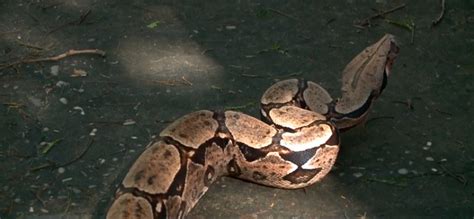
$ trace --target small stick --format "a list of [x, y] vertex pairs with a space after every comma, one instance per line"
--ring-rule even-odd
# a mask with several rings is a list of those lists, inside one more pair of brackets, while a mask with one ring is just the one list
[[368, 178], [367, 181], [372, 182], [384, 183], [385, 184], [397, 186], [404, 187], [408, 186], [407, 185], [407, 184], [403, 182], [398, 182], [394, 180], [387, 179], [375, 178]]
[[445, 9], [445, 0], [441, 0], [441, 9], [440, 13], [436, 19], [432, 21], [432, 27], [433, 27], [439, 24], [443, 18], [444, 17]]
[[376, 14], [364, 19], [358, 23], [358, 25], [363, 26], [365, 26], [369, 24], [371, 20], [382, 17], [387, 14], [394, 12], [403, 8], [407, 5], [404, 4], [402, 4], [400, 5], [388, 10], [380, 12]]
[[237, 106], [232, 106], [224, 107], [225, 110], [241, 110], [252, 106], [256, 104], [253, 102], [249, 102], [243, 105]]
[[203, 55], [214, 50], [215, 49], [206, 49], [202, 51], [201, 54], [202, 55]]
[[39, 170], [51, 167], [55, 167], [55, 164], [50, 161], [47, 162], [49, 163], [42, 164], [36, 167], [30, 168], [29, 170], [30, 172], [34, 172]]
[[184, 83], [190, 86], [192, 86], [193, 85], [191, 81], [190, 83], [189, 79], [188, 81], [183, 75], [182, 78], [181, 78]]
[[415, 109], [414, 108], [413, 101], [412, 103], [411, 99], [407, 99], [406, 101], [402, 101], [398, 100], [392, 101], [392, 103], [396, 103], [405, 105], [411, 110]]
[[76, 50], [72, 49], [68, 51], [59, 55], [51, 57], [40, 58], [32, 59], [20, 60], [12, 63], [4, 64], [0, 64], [0, 70], [11, 67], [21, 64], [26, 64], [40, 62], [58, 61], [67, 57], [82, 54], [95, 54], [99, 55], [103, 57], [106, 53], [104, 51], [97, 49], [92, 49]]
[[260, 75], [250, 74], [243, 73], [239, 75], [243, 76], [241, 77], [246, 77], [255, 78], [264, 77]]
[[41, 165], [30, 169], [31, 172], [36, 171], [47, 168], [53, 168], [64, 167], [69, 165], [77, 161], [83, 157], [90, 148], [94, 141], [93, 137], [92, 139], [91, 137], [90, 139], [84, 150], [77, 156], [73, 159], [64, 163], [60, 164], [50, 160], [47, 161], [47, 163]]
[[439, 109], [435, 108], [434, 110], [439, 113], [442, 114], [449, 116], [453, 116], [453, 114], [445, 111], [443, 111]]
[[18, 44], [27, 48], [29, 48], [39, 50], [44, 50], [46, 49], [35, 45], [26, 43], [19, 41], [17, 41]]
[[75, 20], [72, 21], [59, 26], [51, 30], [47, 33], [48, 35], [59, 30], [64, 27], [68, 25], [78, 25], [82, 24], [91, 12], [90, 8], [89, 10], [88, 10], [84, 13], [80, 15], [79, 19]]
[[297, 21], [301, 21], [299, 19], [292, 16], [288, 14], [282, 12], [278, 10], [272, 8], [268, 8], [268, 11], [270, 11], [278, 14], [289, 18]]
[[62, 167], [67, 166], [77, 161], [83, 157], [90, 148], [92, 145], [94, 141], [93, 137], [92, 139], [91, 137], [85, 148], [78, 156], [71, 160], [62, 164], [56, 164], [55, 167]]
[[20, 30], [16, 30], [12, 31], [0, 32], [0, 36], [3, 35], [14, 34], [20, 32]]
[[82, 24], [91, 12], [91, 9], [90, 9], [86, 11], [87, 12], [81, 15], [79, 20], [77, 24], [79, 25]]
[[166, 79], [168, 80], [155, 80], [154, 82], [164, 85], [169, 86], [175, 86], [179, 83], [176, 82], [176, 80]]
[[121, 121], [92, 121], [90, 122], [98, 125], [115, 125], [122, 126], [123, 124], [123, 122]]
[[42, 6], [41, 9], [44, 10], [57, 6], [64, 4], [64, 2], [58, 2], [60, 3], [56, 3], [46, 6]]
[[33, 193], [36, 199], [41, 203], [43, 207], [46, 207], [46, 201], [41, 198], [41, 196], [42, 190], [35, 191], [31, 190], [31, 193]]
[[396, 117], [390, 116], [378, 116], [380, 117], [375, 117], [371, 118], [368, 120], [367, 121], [365, 125], [367, 125], [371, 122], [376, 121], [374, 120], [385, 119], [393, 119]]
[[58, 61], [67, 57], [81, 54], [97, 54], [101, 56], [105, 56], [106, 53], [104, 51], [97, 49], [92, 49], [76, 50], [72, 49], [70, 50], [57, 56], [42, 58], [25, 60], [21, 62], [24, 63], [32, 63], [37, 62], [54, 61]]
[[444, 165], [440, 165], [444, 172], [449, 176], [453, 178], [464, 185], [464, 186], [466, 185], [468, 181], [463, 175], [457, 174], [454, 173], [447, 169]]

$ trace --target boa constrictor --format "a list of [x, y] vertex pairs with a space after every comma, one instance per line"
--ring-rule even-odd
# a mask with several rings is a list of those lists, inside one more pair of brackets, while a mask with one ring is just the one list
[[181, 218], [187, 215], [216, 179], [222, 176], [231, 176], [269, 186], [287, 189], [301, 188], [317, 182], [329, 172], [335, 162], [339, 148], [339, 130], [346, 130], [362, 122], [365, 118], [374, 101], [381, 93], [385, 86], [393, 63], [398, 53], [398, 48], [392, 35], [387, 34], [376, 43], [366, 48], [351, 61], [343, 71], [342, 86], [342, 98], [334, 100], [325, 89], [313, 82], [294, 79], [280, 81], [270, 87], [264, 94], [261, 100], [261, 112], [264, 122], [243, 113], [232, 111], [214, 111], [202, 110], [185, 115], [171, 124], [160, 133], [160, 138], [150, 143], [129, 170], [118, 189], [114, 200], [107, 213], [107, 218]]

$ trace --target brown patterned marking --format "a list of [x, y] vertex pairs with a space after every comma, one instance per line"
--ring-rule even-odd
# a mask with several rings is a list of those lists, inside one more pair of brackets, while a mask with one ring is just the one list
[[296, 79], [287, 79], [289, 80], [284, 80], [276, 83], [266, 90], [261, 99], [261, 104], [265, 104], [286, 103], [292, 100], [296, 94], [297, 94], [299, 89], [298, 86], [298, 80]]
[[276, 125], [293, 129], [296, 129], [301, 127], [306, 126], [318, 120], [326, 120], [325, 117], [314, 112], [297, 107], [293, 106], [282, 106], [284, 107], [276, 108], [270, 110], [269, 115], [271, 119]]
[[[241, 164], [242, 168], [246, 167], [247, 171], [242, 171], [238, 178], [245, 179], [256, 183], [265, 185], [270, 186], [282, 188], [292, 188], [286, 186], [291, 186], [290, 183], [282, 181], [282, 177], [292, 172], [298, 168], [298, 166], [290, 162], [285, 160], [276, 152], [269, 152], [264, 158], [251, 162], [247, 162], [244, 157], [243, 154], [237, 151], [236, 162]], [[263, 166], [278, 166], [283, 168], [266, 168]]]
[[169, 137], [188, 147], [196, 149], [202, 144], [213, 137], [218, 127], [218, 122], [213, 119], [212, 117], [214, 113], [210, 111], [204, 110], [191, 113], [182, 117], [171, 124], [160, 133], [160, 137]]
[[207, 166], [207, 168], [205, 174], [204, 185], [207, 187], [209, 187], [216, 178], [216, 174], [215, 169], [211, 166]]
[[256, 149], [264, 147], [270, 145], [272, 142], [272, 138], [277, 132], [277, 130], [261, 121], [255, 118], [238, 112], [230, 111], [226, 111], [225, 114], [226, 118], [225, 122], [226, 126], [232, 134], [235, 140], [235, 141], [244, 143], [246, 145], [252, 147]]
[[261, 181], [266, 179], [267, 178], [264, 174], [257, 171], [254, 171], [252, 175], [252, 178], [256, 181]]
[[164, 201], [164, 206], [165, 204], [167, 214], [167, 218], [182, 218], [184, 215], [185, 211], [183, 211], [183, 206], [186, 207], [186, 202], [180, 196], [176, 196], [176, 195], [168, 198], [168, 199]]
[[302, 151], [294, 151], [286, 153], [280, 153], [280, 156], [284, 159], [293, 163], [299, 166], [303, 165], [304, 164], [314, 156], [317, 152], [316, 151], [320, 148], [316, 147], [315, 147]]
[[147, 200], [141, 197], [136, 197], [129, 193], [125, 193], [117, 198], [113, 203], [107, 213], [107, 219], [117, 219], [115, 218], [131, 219], [152, 218], [153, 216], [152, 208]]
[[309, 109], [313, 111], [323, 115], [327, 114], [329, 110], [328, 105], [328, 104], [332, 102], [333, 100], [329, 93], [323, 88], [319, 85], [313, 82], [307, 82], [308, 87], [304, 90], [303, 95], [304, 100]]
[[326, 146], [318, 150], [316, 154], [309, 160], [305, 164], [301, 166], [301, 168], [306, 169], [315, 169], [317, 168], [322, 169], [321, 170], [315, 178], [319, 179], [323, 177], [330, 171], [336, 160], [339, 149], [340, 148], [336, 145], [326, 145]]
[[235, 158], [233, 159], [231, 159], [227, 165], [227, 172], [230, 174], [228, 175], [234, 176], [238, 176], [242, 173], [241, 170], [236, 161]]
[[[123, 186], [127, 188], [132, 187], [151, 194], [165, 193], [168, 189], [180, 168], [181, 161], [179, 152], [175, 146], [167, 144], [161, 141], [159, 141], [146, 149], [132, 166], [123, 181]], [[157, 175], [161, 176], [159, 180], [154, 180]], [[151, 184], [150, 181], [156, 182]]]
[[287, 148], [292, 151], [303, 151], [312, 148], [317, 147], [323, 144], [335, 134], [331, 126], [324, 123], [311, 126], [300, 129], [300, 131], [295, 133], [283, 133], [281, 141], [281, 145]]
[[[207, 147], [206, 150], [205, 154], [206, 160], [205, 164], [208, 168], [212, 167], [214, 171], [214, 179], [227, 173], [227, 165], [231, 159], [231, 156], [229, 156], [229, 153], [223, 150], [220, 145], [215, 144], [217, 143], [212, 143], [211, 146]], [[230, 141], [228, 141], [227, 145], [223, 147], [225, 148], [229, 147], [232, 145]]]
[[148, 185], [150, 185], [154, 184], [157, 177], [157, 175], [153, 175], [149, 177], [147, 181]]
[[187, 169], [187, 173], [185, 181], [184, 188], [182, 196], [182, 199], [187, 202], [187, 207], [192, 208], [201, 196], [199, 195], [203, 195], [206, 190], [207, 192], [207, 187], [204, 182], [206, 178], [205, 170], [204, 166], [193, 162], [188, 162]]
[[163, 209], [163, 204], [161, 200], [159, 201], [158, 201], [155, 207], [155, 211], [159, 213], [161, 213]]
[[321, 171], [321, 168], [311, 169], [306, 169], [298, 168], [298, 169], [291, 173], [283, 177], [283, 179], [288, 181], [292, 183], [293, 184], [300, 186], [305, 186], [311, 184], [311, 181], [320, 180], [314, 177]]
[[267, 153], [266, 152], [249, 146], [242, 143], [237, 143], [238, 146], [240, 151], [243, 155], [244, 156], [246, 161], [251, 162], [262, 158], [266, 156]]

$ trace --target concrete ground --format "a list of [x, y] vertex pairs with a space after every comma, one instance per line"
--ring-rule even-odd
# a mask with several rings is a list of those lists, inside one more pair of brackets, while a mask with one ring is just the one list
[[[284, 190], [265, 187], [230, 178], [223, 178], [213, 185], [188, 218], [398, 218], [403, 217], [474, 218], [474, 147], [473, 142], [474, 0], [447, 1], [442, 20], [436, 26], [431, 24], [443, 11], [439, 2], [370, 0], [356, 1], [192, 1], [34, 0], [1, 0], [0, 5], [0, 151], [0, 218], [97, 218], [102, 215], [124, 173], [151, 138], [173, 120], [187, 113], [200, 109], [236, 109], [258, 117], [260, 95], [275, 81], [296, 77], [318, 82], [336, 96], [339, 92], [341, 70], [357, 53], [387, 33], [397, 36], [401, 51], [384, 94], [378, 99], [366, 125], [343, 134], [341, 151], [335, 168], [323, 181], [304, 190]], [[105, 58], [95, 54], [71, 56], [55, 61], [22, 63], [35, 58], [53, 57], [71, 49], [99, 49], [106, 52]], [[399, 7], [394, 11], [367, 21], [371, 16]]]

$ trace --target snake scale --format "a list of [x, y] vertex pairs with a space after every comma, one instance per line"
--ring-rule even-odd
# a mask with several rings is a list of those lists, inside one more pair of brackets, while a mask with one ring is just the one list
[[184, 218], [208, 189], [210, 185], [222, 176], [231, 176], [267, 186], [288, 189], [296, 189], [310, 185], [322, 179], [331, 169], [337, 157], [340, 141], [338, 132], [352, 128], [365, 120], [374, 100], [378, 98], [385, 86], [393, 64], [399, 50], [392, 35], [386, 34], [379, 41], [363, 50], [343, 69], [342, 80], [342, 97], [334, 100], [325, 89], [313, 82], [296, 79], [279, 81], [266, 90], [261, 99], [261, 113], [263, 121], [237, 111], [216, 111], [202, 110], [188, 114], [176, 120], [161, 132], [158, 139], [151, 142], [130, 168], [116, 192], [114, 200], [107, 212], [107, 218]]

